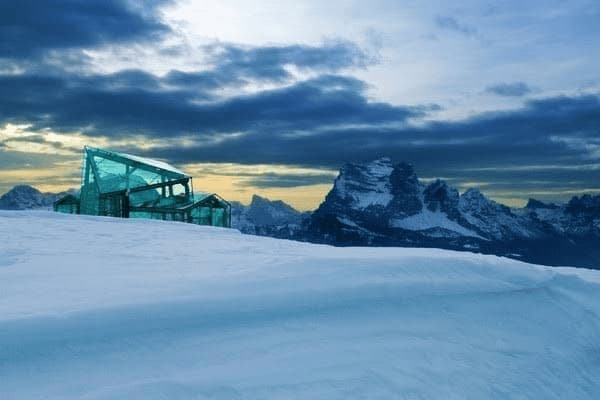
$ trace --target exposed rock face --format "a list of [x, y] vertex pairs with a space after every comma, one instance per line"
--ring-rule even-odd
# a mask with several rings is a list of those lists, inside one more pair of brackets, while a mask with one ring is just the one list
[[252, 200], [247, 212], [247, 218], [255, 224], [264, 226], [269, 225], [281, 225], [293, 223], [298, 223], [301, 213], [282, 201], [281, 200], [271, 201], [270, 200], [253, 194]]
[[393, 198], [390, 176], [393, 170], [390, 158], [383, 158], [368, 164], [347, 164], [342, 167], [332, 189], [315, 214], [328, 217], [333, 216], [333, 220], [344, 221], [353, 221], [366, 227], [372, 226], [376, 227], [384, 225], [388, 217], [390, 203]]
[[423, 206], [422, 196], [423, 186], [419, 181], [417, 176], [412, 166], [406, 163], [400, 163], [394, 167], [389, 177], [392, 188], [392, 192], [393, 198], [390, 205], [393, 215], [397, 217], [408, 216], [416, 214], [422, 210]]
[[491, 240], [509, 240], [521, 238], [530, 238], [543, 235], [542, 231], [536, 222], [527, 217], [516, 213], [508, 207], [489, 199], [476, 189], [468, 189], [460, 198], [458, 210], [465, 221], [484, 237]]
[[553, 265], [580, 265], [600, 267], [600, 196], [575, 197], [566, 205], [545, 204], [532, 198], [524, 209], [513, 209], [489, 199], [476, 189], [470, 189], [461, 195], [444, 181], [437, 180], [425, 185], [420, 181], [411, 165], [404, 163], [393, 165], [390, 159], [384, 158], [365, 164], [348, 163], [342, 167], [332, 190], [311, 217], [306, 234], [309, 240], [342, 245], [403, 245], [475, 250]]
[[438, 179], [426, 187], [423, 193], [424, 201], [426, 203], [429, 210], [434, 212], [438, 210], [447, 214], [455, 219], [459, 218], [459, 213], [457, 213], [459, 201], [459, 193], [455, 188], [448, 186], [446, 182]]
[[594, 217], [598, 217], [600, 214], [600, 195], [592, 196], [587, 194], [580, 197], [574, 196], [569, 202], [566, 207], [565, 211], [570, 214], [575, 215], [581, 215]]
[[559, 206], [555, 204], [551, 203], [545, 203], [541, 201], [531, 198], [528, 201], [527, 205], [524, 207], [527, 209], [533, 210], [540, 209], [554, 209], [559, 208]]

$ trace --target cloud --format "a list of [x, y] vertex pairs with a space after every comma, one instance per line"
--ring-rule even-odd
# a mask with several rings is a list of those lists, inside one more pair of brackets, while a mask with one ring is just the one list
[[334, 75], [324, 75], [279, 88], [205, 103], [206, 93], [192, 88], [163, 88], [161, 78], [141, 71], [128, 71], [115, 74], [79, 76], [72, 74], [68, 77], [28, 75], [0, 75], [0, 86], [4, 89], [0, 93], [0, 123], [31, 124], [30, 131], [39, 131], [48, 128], [58, 132], [82, 132], [86, 134], [117, 137], [136, 134], [157, 137], [175, 137], [183, 135], [195, 135], [208, 140], [218, 133], [255, 132], [289, 134], [299, 131], [309, 131], [331, 126], [350, 124], [377, 124], [389, 122], [397, 123], [426, 114], [426, 108], [402, 107], [368, 101], [364, 94], [365, 86], [363, 82], [354, 78]]
[[[64, 133], [80, 132], [91, 137], [109, 137], [116, 143], [123, 138], [139, 136], [163, 143], [159, 146], [125, 150], [164, 158], [176, 163], [215, 162], [286, 164], [336, 168], [344, 162], [367, 160], [385, 155], [414, 163], [428, 176], [446, 176], [446, 171], [485, 166], [529, 165], [552, 164], [556, 162], [575, 164], [598, 157], [598, 127], [600, 123], [600, 101], [598, 95], [562, 96], [527, 101], [523, 107], [508, 111], [487, 113], [457, 121], [420, 122], [418, 126], [410, 123], [436, 110], [436, 106], [406, 106], [369, 101], [364, 81], [345, 76], [325, 74], [301, 81], [293, 81], [277, 88], [223, 98], [214, 96], [210, 84], [203, 90], [193, 85], [172, 85], [173, 74], [158, 76], [139, 70], [127, 70], [112, 74], [27, 75], [0, 75], [0, 124], [29, 124], [28, 132], [43, 134], [47, 129]], [[281, 62], [289, 62], [294, 51], [282, 51]], [[211, 71], [220, 69], [218, 63]]]
[[454, 17], [438, 15], [435, 19], [435, 22], [438, 27], [442, 29], [451, 31], [467, 36], [472, 36], [477, 33], [476, 29], [465, 24], [461, 23], [456, 19]]
[[295, 45], [282, 46], [246, 47], [233, 44], [214, 44], [202, 47], [203, 51], [208, 54], [210, 60], [214, 67], [205, 71], [187, 72], [173, 70], [166, 75], [165, 82], [170, 85], [186, 87], [192, 86], [200, 90], [212, 90], [229, 86], [240, 86], [253, 82], [264, 82], [281, 83], [289, 81], [293, 76], [289, 70], [292, 66], [302, 71], [310, 71], [314, 73], [330, 73], [349, 68], [364, 68], [368, 65], [374, 63], [375, 59], [369, 56], [354, 43], [340, 40], [326, 42], [319, 46]]
[[[85, 138], [108, 140], [117, 148], [182, 164], [199, 162], [287, 165], [334, 169], [347, 161], [365, 161], [383, 156], [412, 162], [422, 176], [444, 176], [462, 184], [471, 181], [485, 182], [485, 176], [496, 176], [497, 188], [510, 183], [510, 174], [490, 173], [512, 166], [579, 165], [599, 162], [600, 101], [598, 95], [562, 96], [526, 101], [522, 107], [507, 111], [480, 114], [463, 120], [426, 122], [421, 119], [440, 108], [435, 105], [406, 105], [372, 101], [365, 82], [347, 75], [348, 70], [366, 67], [378, 61], [350, 41], [328, 41], [318, 45], [245, 46], [232, 43], [216, 43], [198, 48], [208, 65], [203, 69], [173, 70], [161, 76], [138, 68], [105, 73], [65, 69], [83, 55], [83, 49], [140, 42], [157, 42], [171, 31], [160, 19], [160, 8], [165, 2], [148, 2], [145, 11], [133, 2], [115, 0], [79, 2], [64, 0], [37, 2], [27, 0], [11, 6], [0, 5], [0, 55], [6, 62], [30, 62], [38, 67], [0, 75], [0, 128], [6, 124], [27, 125], [28, 137], [0, 139], [0, 148], [5, 164], [18, 165], [22, 153], [11, 151], [32, 145], [68, 153]], [[330, 174], [306, 175], [280, 173], [246, 176], [244, 183], [257, 188], [290, 187], [331, 182]], [[597, 187], [593, 172], [582, 173], [573, 179], [569, 172], [550, 170], [512, 174], [529, 185], [554, 180], [556, 186], [568, 190], [575, 181], [579, 187]], [[490, 86], [485, 91], [503, 96], [525, 96], [532, 91], [525, 82], [512, 82]], [[452, 17], [439, 16], [434, 20], [439, 28], [471, 37], [478, 31]], [[50, 138], [49, 131], [63, 134], [59, 140]], [[69, 143], [68, 134], [78, 139]], [[37, 157], [38, 164], [47, 159]], [[483, 166], [487, 171], [474, 171]]]
[[[600, 122], [600, 98], [597, 94], [571, 97], [563, 96], [527, 101], [523, 107], [509, 111], [488, 113], [458, 121], [434, 122], [419, 125], [387, 126], [375, 123], [365, 126], [346, 126], [342, 124], [291, 134], [267, 130], [251, 129], [242, 134], [209, 144], [154, 149], [144, 154], [184, 164], [191, 162], [235, 162], [247, 164], [265, 163], [295, 165], [308, 167], [337, 169], [345, 162], [367, 161], [383, 156], [389, 156], [397, 162], [404, 160], [413, 163], [421, 177], [444, 177], [462, 188], [473, 186], [485, 186], [485, 190], [499, 197], [511, 192], [513, 197], [527, 198], [535, 192], [536, 197], [547, 199], [565, 198], [580, 190], [598, 188], [598, 169], [589, 169], [590, 163], [600, 165], [600, 157], [595, 152]], [[287, 183], [285, 178], [254, 179], [253, 185], [264, 188], [296, 185], [295, 178]], [[557, 140], [558, 137], [578, 140]]]
[[[487, 113], [459, 121], [445, 122], [433, 122], [416, 126], [408, 124], [397, 126], [386, 126], [382, 122], [402, 121], [411, 114], [387, 104], [379, 104], [383, 111], [362, 114], [363, 126], [353, 126], [344, 123], [346, 117], [334, 120], [329, 124], [307, 125], [310, 130], [304, 134], [289, 134], [275, 130], [263, 134], [260, 129], [250, 131], [217, 144], [205, 146], [210, 153], [217, 147], [227, 148], [241, 158], [249, 159], [275, 157], [277, 163], [286, 158], [294, 163], [318, 164], [318, 160], [327, 165], [337, 165], [346, 160], [370, 159], [388, 154], [398, 159], [409, 158], [419, 164], [442, 166], [456, 166], [502, 164], [511, 165], [511, 161], [539, 161], [542, 157], [551, 162], [555, 156], [580, 157], [581, 149], [575, 152], [563, 142], [557, 141], [555, 137], [576, 137], [582, 140], [593, 140], [597, 136], [600, 123], [600, 99], [596, 94], [576, 97], [564, 96], [528, 101], [524, 107], [510, 111]], [[264, 154], [244, 155], [243, 150], [249, 148], [260, 148]], [[304, 126], [298, 124], [298, 130]], [[239, 154], [235, 149], [239, 145]]]
[[231, 44], [225, 45], [215, 45], [207, 46], [215, 55], [216, 63], [222, 66], [233, 66], [237, 69], [247, 70], [249, 74], [259, 77], [264, 75], [271, 76], [270, 66], [277, 66], [293, 65], [297, 67], [312, 70], [335, 71], [352, 66], [359, 67], [364, 67], [373, 62], [354, 42], [338, 40], [326, 42], [320, 46], [295, 45], [279, 46], [243, 47]]
[[24, 168], [41, 169], [53, 167], [56, 163], [70, 159], [73, 157], [57, 156], [54, 154], [39, 154], [19, 152], [9, 151], [4, 151], [0, 150], [2, 156], [0, 158], [0, 170], [4, 170]]
[[170, 31], [169, 27], [161, 21], [158, 15], [158, 7], [164, 5], [167, 1], [151, 1], [135, 2], [123, 0], [88, 0], [84, 1], [64, 0], [20, 0], [16, 2], [0, 2], [0, 58], [19, 59], [30, 60], [31, 57], [41, 57], [53, 51], [63, 51], [86, 48], [91, 48], [107, 44], [124, 43], [135, 41], [153, 41]]
[[512, 97], [521, 97], [526, 95], [532, 92], [532, 90], [526, 83], [522, 82], [513, 82], [511, 83], [502, 83], [490, 86], [487, 87], [485, 91], [499, 96]]
[[310, 175], [304, 175], [306, 176], [291, 174], [268, 173], [256, 176], [244, 181], [243, 185], [248, 187], [259, 188], [287, 188], [323, 184], [331, 184], [335, 178], [330, 175], [332, 174]]

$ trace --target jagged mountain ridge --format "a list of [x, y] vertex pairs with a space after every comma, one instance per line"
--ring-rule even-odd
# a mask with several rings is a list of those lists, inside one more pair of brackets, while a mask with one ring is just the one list
[[533, 235], [539, 233], [529, 222], [515, 214], [507, 207], [491, 200], [475, 189], [470, 189], [462, 195], [455, 189], [442, 180], [437, 180], [426, 185], [419, 180], [412, 166], [405, 163], [400, 163], [394, 166], [389, 158], [383, 158], [367, 164], [347, 164], [341, 169], [332, 189], [313, 216], [315, 221], [333, 216], [341, 224], [351, 228], [359, 227], [376, 232], [399, 229], [400, 230], [419, 231], [426, 235], [438, 237], [444, 235], [449, 237], [466, 236], [493, 239]]
[[[493, 201], [476, 189], [470, 189], [462, 194], [442, 180], [425, 183], [419, 180], [412, 166], [406, 163], [393, 164], [388, 157], [368, 163], [348, 163], [341, 168], [332, 188], [319, 208], [312, 213], [299, 211], [280, 200], [273, 201], [254, 194], [250, 205], [232, 202], [232, 226], [244, 233], [337, 245], [435, 247], [495, 254], [548, 265], [567, 265], [600, 268], [600, 195], [573, 197], [567, 204], [553, 204], [531, 199], [524, 208], [511, 208]], [[54, 200], [65, 194], [44, 193], [22, 184], [0, 197], [0, 208], [10, 209], [49, 208]]]
[[532, 199], [524, 209], [513, 209], [489, 199], [476, 189], [470, 189], [462, 194], [441, 179], [425, 184], [419, 180], [412, 166], [406, 163], [393, 164], [388, 157], [364, 164], [348, 163], [342, 167], [332, 189], [312, 216], [307, 231], [310, 240], [339, 245], [367, 245], [436, 247], [473, 250], [553, 265], [572, 265], [600, 267], [600, 196], [574, 197], [569, 203], [562, 205], [548, 204]]

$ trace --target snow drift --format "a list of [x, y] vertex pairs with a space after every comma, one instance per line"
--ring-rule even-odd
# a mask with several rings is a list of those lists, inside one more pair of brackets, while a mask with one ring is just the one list
[[368, 248], [337, 248], [245, 235], [233, 230], [166, 222], [63, 215], [44, 212], [0, 212], [0, 399], [55, 398], [112, 399], [304, 399], [308, 398], [447, 399], [515, 398], [530, 399], [600, 399], [600, 272], [582, 269], [541, 267], [499, 257], [430, 249]]

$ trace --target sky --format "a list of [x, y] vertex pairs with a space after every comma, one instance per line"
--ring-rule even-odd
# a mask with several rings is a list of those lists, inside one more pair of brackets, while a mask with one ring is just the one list
[[288, 202], [303, 211], [317, 207], [332, 185], [339, 168], [346, 162], [363, 162], [386, 156], [413, 164], [418, 175], [425, 180], [442, 178], [462, 191], [474, 186], [495, 200], [514, 206], [523, 205], [529, 197], [559, 202], [584, 193], [600, 193], [600, 4], [597, 0], [466, 1], [322, 1], [58, 0], [0, 1], [0, 194], [23, 182], [45, 191], [56, 191], [79, 186], [82, 148], [85, 144], [164, 160], [194, 176], [194, 189], [219, 193], [227, 199], [248, 202], [253, 193]]

